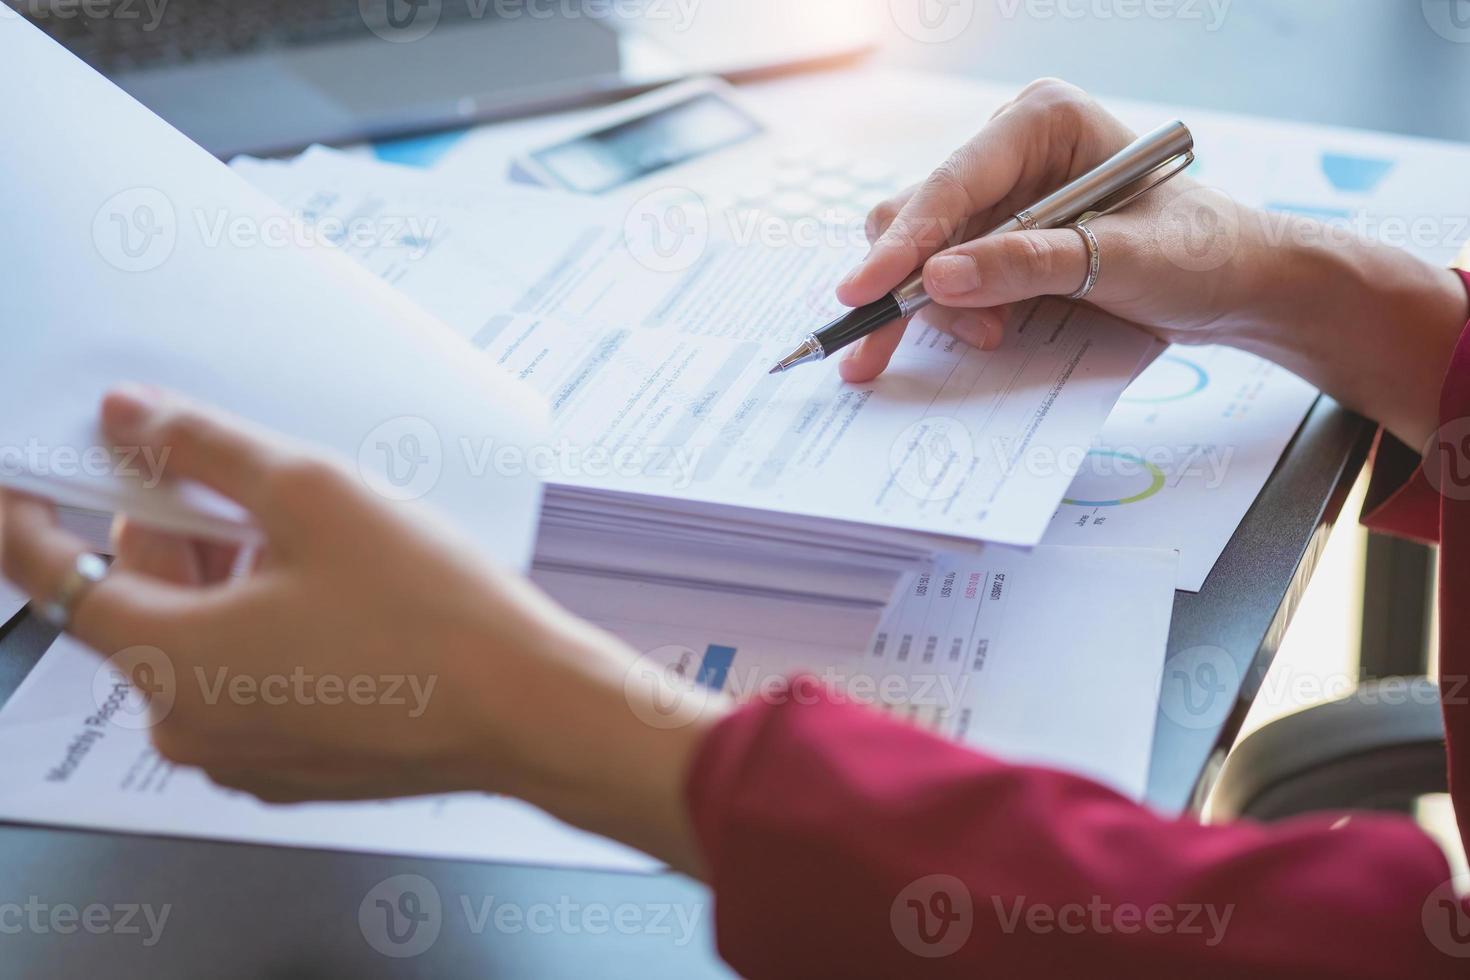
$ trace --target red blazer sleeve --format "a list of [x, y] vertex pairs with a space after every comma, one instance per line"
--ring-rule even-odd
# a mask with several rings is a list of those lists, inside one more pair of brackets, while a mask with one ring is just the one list
[[718, 949], [746, 977], [1092, 977], [1414, 978], [1466, 977], [1470, 963], [1441, 951], [1441, 946], [1470, 956], [1470, 915], [1456, 903], [1443, 853], [1410, 820], [1379, 817], [1301, 819], [1267, 828], [1243, 823], [1216, 827], [1162, 818], [1085, 779], [1043, 769], [1009, 765], [853, 706], [836, 704], [810, 679], [797, 679], [785, 697], [745, 708], [717, 726], [696, 758], [689, 787], [691, 810], [715, 891]]
[[[1379, 433], [1364, 520], [1369, 528], [1440, 545], [1439, 576], [1440, 684], [1449, 755], [1449, 781], [1461, 837], [1470, 847], [1470, 329], [1468, 325], [1451, 359], [1441, 393], [1440, 426], [1422, 457], [1409, 451], [1385, 433]], [[1470, 271], [1459, 272], [1470, 291]]]
[[[776, 698], [744, 708], [721, 723], [702, 744], [686, 787], [691, 816], [715, 888], [718, 949], [742, 975], [758, 977], [1087, 977], [1426, 978], [1470, 977], [1470, 906], [1460, 900], [1441, 851], [1409, 820], [1385, 817], [1314, 817], [1270, 825], [1203, 826], [1189, 820], [1166, 820], [1085, 779], [1044, 769], [1013, 766], [836, 701], [805, 677]], [[1441, 544], [1442, 680], [1470, 675], [1470, 482], [1451, 491], [1443, 463], [1470, 464], [1470, 431], [1453, 435], [1470, 416], [1470, 342], [1462, 338], [1445, 384], [1442, 411], [1450, 457], [1409, 469], [1370, 522]], [[1463, 834], [1470, 841], [1470, 695], [1446, 701], [1452, 787]]]

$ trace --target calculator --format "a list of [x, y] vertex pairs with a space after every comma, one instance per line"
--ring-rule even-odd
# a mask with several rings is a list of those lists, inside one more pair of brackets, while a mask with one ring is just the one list
[[595, 197], [678, 183], [700, 192], [712, 209], [754, 212], [790, 219], [811, 218], [837, 224], [861, 223], [872, 208], [907, 184], [896, 166], [856, 149], [807, 142], [767, 126], [745, 105], [732, 87], [718, 79], [695, 79], [636, 98], [598, 114], [578, 130], [519, 156], [514, 162], [519, 176], [551, 188]]

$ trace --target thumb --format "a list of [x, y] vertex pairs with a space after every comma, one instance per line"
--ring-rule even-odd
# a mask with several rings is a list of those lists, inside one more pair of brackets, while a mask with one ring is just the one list
[[924, 288], [935, 301], [949, 307], [994, 307], [1047, 295], [1070, 295], [1079, 289], [1087, 279], [1089, 255], [1082, 235], [1072, 227], [1037, 231], [1023, 231], [981, 238], [938, 254], [925, 263]]
[[[116, 567], [84, 593], [73, 612], [67, 631], [98, 652], [114, 652], [136, 644], [174, 648], [178, 614], [193, 596], [175, 586]], [[0, 493], [0, 565], [5, 577], [34, 599], [44, 603], [55, 598], [80, 557], [88, 552], [85, 544], [58, 526], [53, 504], [8, 491]]]

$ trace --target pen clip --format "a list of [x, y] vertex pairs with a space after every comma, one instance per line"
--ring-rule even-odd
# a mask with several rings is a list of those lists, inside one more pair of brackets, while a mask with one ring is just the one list
[[[1171, 158], [1162, 162], [1158, 166], [1142, 175], [1138, 180], [1144, 180], [1151, 176], [1156, 177], [1144, 187], [1130, 193], [1127, 188], [1117, 193], [1127, 195], [1113, 202], [1099, 202], [1099, 206], [1086, 212], [1076, 219], [1076, 223], [1083, 223], [1116, 212], [1184, 171], [1195, 161], [1195, 155], [1192, 149], [1180, 156]], [[1171, 164], [1175, 165], [1165, 173], [1159, 173]]]

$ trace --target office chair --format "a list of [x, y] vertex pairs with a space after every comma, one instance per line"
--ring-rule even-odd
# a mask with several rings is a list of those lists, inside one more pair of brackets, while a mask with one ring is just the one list
[[1418, 797], [1447, 791], [1447, 761], [1438, 685], [1424, 677], [1396, 677], [1365, 681], [1351, 694], [1273, 722], [1244, 739], [1229, 755], [1215, 789], [1211, 811], [1213, 820], [1248, 818], [1267, 821], [1323, 810], [1372, 810], [1411, 813]]

